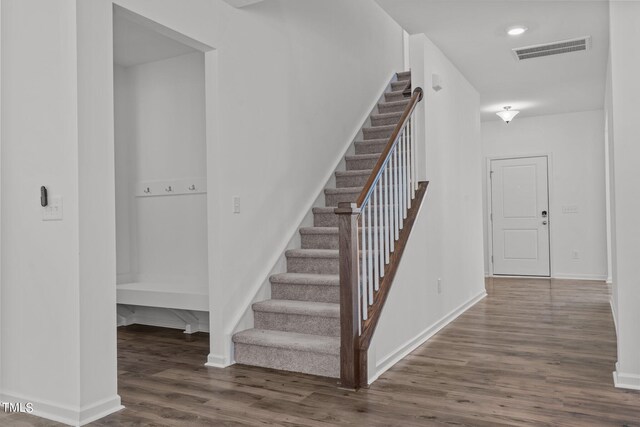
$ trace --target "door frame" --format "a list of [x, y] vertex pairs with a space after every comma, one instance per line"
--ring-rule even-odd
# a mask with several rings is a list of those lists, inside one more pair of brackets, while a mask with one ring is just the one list
[[[555, 206], [553, 203], [553, 182], [551, 178], [553, 175], [553, 155], [548, 151], [543, 153], [511, 155], [497, 155], [485, 157], [485, 171], [486, 199], [485, 222], [487, 229], [487, 259], [489, 268], [488, 277], [522, 277], [534, 279], [549, 279], [555, 277], [554, 260], [554, 243], [552, 229], [553, 231], [553, 219], [555, 212]], [[491, 161], [496, 160], [523, 159], [536, 157], [547, 157], [547, 192], [549, 207], [549, 276], [522, 276], [494, 275], [493, 264], [490, 258], [494, 255], [493, 250], [493, 223], [491, 219], [492, 207], [492, 189], [490, 173], [491, 169]]]

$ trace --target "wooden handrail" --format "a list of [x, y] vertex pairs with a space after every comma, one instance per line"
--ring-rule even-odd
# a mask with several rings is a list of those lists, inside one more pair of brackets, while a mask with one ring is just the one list
[[383, 168], [389, 159], [389, 154], [397, 143], [399, 137], [406, 126], [413, 111], [420, 100], [422, 100], [423, 94], [423, 90], [418, 86], [413, 92], [410, 100], [393, 132], [379, 158], [370, 176], [366, 182], [356, 202], [357, 207], [362, 207], [367, 200], [378, 179]]

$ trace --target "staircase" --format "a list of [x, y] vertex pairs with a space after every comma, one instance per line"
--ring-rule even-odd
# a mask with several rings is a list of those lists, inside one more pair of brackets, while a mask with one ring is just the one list
[[339, 203], [356, 201], [409, 102], [402, 94], [410, 80], [410, 72], [397, 73], [397, 80], [391, 82], [389, 91], [384, 94], [384, 101], [378, 104], [377, 111], [370, 116], [370, 126], [362, 129], [363, 139], [355, 142], [355, 154], [346, 156], [346, 171], [335, 171], [336, 188], [325, 188], [325, 207], [313, 208], [314, 226], [300, 228], [301, 248], [286, 251], [287, 272], [271, 276], [272, 299], [253, 304], [255, 328], [236, 333], [233, 337], [236, 363], [336, 378], [340, 377], [340, 294], [338, 232], [338, 216], [333, 212]]

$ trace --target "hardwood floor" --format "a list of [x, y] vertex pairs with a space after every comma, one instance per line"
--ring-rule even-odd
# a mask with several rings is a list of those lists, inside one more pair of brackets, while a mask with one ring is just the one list
[[[285, 425], [318, 426], [341, 425], [374, 426], [422, 426], [448, 424], [475, 426], [528, 425], [585, 426], [640, 426], [640, 392], [615, 389], [612, 381], [616, 352], [615, 333], [605, 284], [600, 282], [511, 279], [494, 279], [487, 282], [488, 296], [385, 374], [369, 388], [356, 393], [337, 389], [335, 381], [306, 375], [282, 373], [253, 367], [235, 366], [225, 369], [204, 368], [203, 363], [208, 352], [208, 338], [205, 334], [185, 335], [178, 331], [150, 327], [134, 326], [119, 329], [119, 386], [125, 410], [91, 424], [97, 426], [151, 425], [163, 426], [196, 425]], [[0, 416], [0, 425], [50, 426], [55, 424], [27, 416]]]

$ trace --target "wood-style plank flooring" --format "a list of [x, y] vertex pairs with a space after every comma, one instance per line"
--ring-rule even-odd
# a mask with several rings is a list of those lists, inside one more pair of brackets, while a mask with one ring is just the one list
[[[92, 424], [98, 426], [152, 425], [160, 426], [239, 425], [329, 426], [340, 425], [369, 426], [423, 426], [448, 424], [474, 426], [552, 425], [557, 426], [640, 426], [640, 392], [614, 389], [612, 378], [616, 356], [616, 341], [606, 285], [600, 282], [512, 279], [489, 279], [487, 283], [488, 296], [385, 374], [368, 389], [354, 392], [337, 389], [334, 380], [243, 366], [217, 369], [203, 367], [208, 351], [208, 336], [200, 333], [189, 337], [179, 331], [133, 325], [119, 330], [119, 391], [126, 409]], [[0, 425], [48, 426], [57, 424], [27, 416], [0, 416]]]

